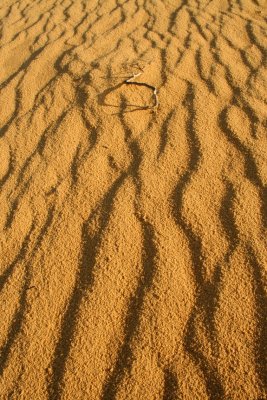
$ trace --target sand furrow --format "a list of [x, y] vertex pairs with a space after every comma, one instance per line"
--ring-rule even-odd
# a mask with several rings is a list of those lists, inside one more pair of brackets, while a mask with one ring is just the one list
[[0, 115], [0, 180], [1, 228], [0, 301], [3, 317], [0, 339], [0, 397], [4, 399], [183, 399], [254, 400], [267, 399], [266, 351], [267, 285], [266, 277], [267, 181], [266, 123], [267, 83], [267, 34], [266, 5], [263, 0], [181, 0], [177, 2], [145, 0], [33, 0], [4, 0], [0, 6], [0, 97], [3, 106]]

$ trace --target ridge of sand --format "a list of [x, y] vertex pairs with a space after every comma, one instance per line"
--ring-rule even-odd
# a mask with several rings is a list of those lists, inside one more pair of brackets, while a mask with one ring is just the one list
[[[0, 206], [1, 252], [0, 285], [1, 322], [0, 333], [0, 398], [35, 400], [71, 399], [256, 400], [267, 399], [267, 294], [266, 277], [267, 255], [267, 68], [267, 5], [265, 0], [90, 0], [2, 0], [0, 6]], [[159, 104], [157, 111], [146, 108], [154, 105], [150, 86], [122, 84], [141, 70], [143, 75], [135, 79], [157, 89]]]

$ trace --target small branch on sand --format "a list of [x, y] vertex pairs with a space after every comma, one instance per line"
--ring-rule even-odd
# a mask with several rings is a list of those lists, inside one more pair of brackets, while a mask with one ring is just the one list
[[[158, 92], [156, 87], [145, 82], [136, 82], [135, 79], [141, 75], [143, 73], [143, 70], [140, 66], [139, 68], [142, 72], [134, 73], [129, 77], [129, 76], [124, 80], [114, 86], [107, 89], [103, 92], [98, 95], [98, 104], [106, 106], [109, 106], [118, 107], [118, 105], [110, 104], [106, 103], [106, 97], [111, 93], [122, 87], [124, 85], [132, 85], [143, 86], [153, 91], [153, 94], [154, 104], [150, 106], [137, 106], [134, 110], [126, 111], [123, 112], [132, 112], [138, 110], [146, 110], [151, 109], [156, 112], [158, 108], [159, 105]], [[119, 78], [126, 78], [126, 76], [120, 76], [112, 75], [113, 79], [115, 77], [117, 81], [118, 79]], [[134, 105], [128, 105], [129, 107]]]
[[132, 84], [140, 86], [144, 86], [148, 88], [153, 91], [154, 103], [154, 105], [152, 106], [143, 107], [149, 109], [157, 110], [158, 106], [159, 106], [159, 102], [158, 98], [157, 89], [155, 86], [148, 84], [144, 82], [135, 82], [134, 80], [143, 73], [141, 72], [137, 73], [135, 73], [123, 82], [123, 83], [128, 84]]

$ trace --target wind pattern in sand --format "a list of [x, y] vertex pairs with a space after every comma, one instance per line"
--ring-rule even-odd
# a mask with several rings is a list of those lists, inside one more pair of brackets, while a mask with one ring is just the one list
[[[267, 8], [265, 0], [15, 0], [2, 0], [0, 6], [0, 184], [1, 267], [0, 272], [1, 333], [0, 338], [0, 399], [71, 399], [256, 400], [267, 399], [267, 290], [266, 281], [267, 251]], [[139, 71], [143, 74], [136, 80], [157, 87], [159, 103], [158, 111], [148, 108], [153, 102], [151, 91], [143, 85], [125, 85], [123, 81]]]

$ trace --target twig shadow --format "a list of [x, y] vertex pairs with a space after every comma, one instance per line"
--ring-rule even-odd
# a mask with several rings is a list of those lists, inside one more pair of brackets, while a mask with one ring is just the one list
[[[120, 109], [120, 111], [118, 112], [112, 113], [109, 115], [115, 115], [129, 113], [137, 111], [141, 111], [150, 109], [154, 109], [155, 107], [150, 105], [148, 106], [133, 104], [125, 104], [125, 108], [127, 108], [134, 107], [133, 109], [129, 109], [125, 110], [125, 109], [122, 112], [120, 105], [116, 104], [111, 104], [107, 102], [107, 97], [112, 93], [116, 91], [123, 86], [127, 84], [126, 80], [121, 82], [111, 87], [106, 89], [97, 96], [98, 104], [98, 105], [108, 107], [112, 107]], [[146, 86], [148, 85], [143, 83], [137, 82], [132, 82], [129, 84], [133, 84], [141, 86]]]

